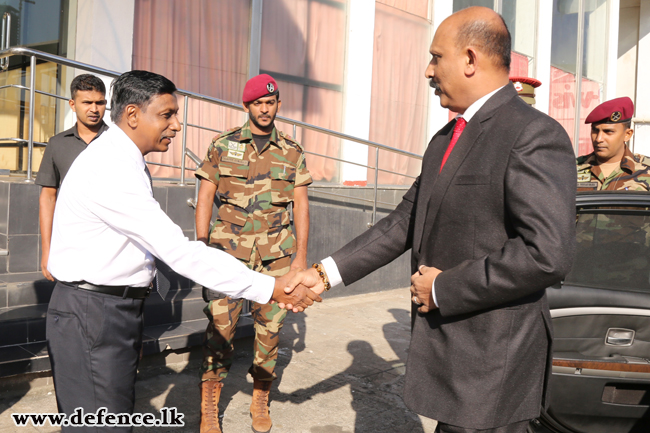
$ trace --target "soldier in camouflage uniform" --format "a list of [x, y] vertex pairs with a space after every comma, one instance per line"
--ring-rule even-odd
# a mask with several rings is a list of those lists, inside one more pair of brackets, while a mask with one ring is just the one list
[[[305, 269], [309, 224], [307, 186], [313, 181], [306, 167], [303, 148], [293, 139], [274, 127], [274, 119], [281, 104], [277, 84], [270, 75], [262, 74], [247, 81], [243, 96], [244, 108], [249, 114], [249, 121], [242, 126], [225, 132], [214, 138], [196, 175], [201, 181], [196, 213], [197, 237], [212, 246], [224, 250], [242, 261], [251, 269], [273, 276], [283, 275], [291, 269]], [[223, 379], [227, 376], [233, 358], [233, 339], [244, 300], [227, 298], [210, 300], [204, 311], [210, 321], [206, 331], [204, 346], [204, 357], [201, 370], [202, 379], [201, 432], [220, 432], [218, 421], [218, 402]], [[275, 371], [280, 331], [287, 311], [274, 304], [253, 304], [251, 311], [255, 330], [254, 360], [249, 372], [254, 380], [253, 400], [251, 410], [254, 432], [268, 432], [272, 425], [268, 410], [268, 396], [272, 381], [276, 378]], [[216, 220], [209, 231], [215, 193], [221, 203]], [[291, 228], [288, 207], [292, 202], [296, 237]], [[295, 260], [291, 263], [291, 254], [296, 252]]]
[[646, 191], [650, 190], [650, 158], [639, 154], [633, 154], [628, 148], [626, 143], [633, 136], [633, 131], [630, 127], [634, 109], [633, 103], [630, 98], [625, 97], [608, 101], [595, 108], [584, 122], [591, 125], [591, 135], [594, 152], [577, 158], [577, 186], [579, 191], [586, 190], [627, 190]]

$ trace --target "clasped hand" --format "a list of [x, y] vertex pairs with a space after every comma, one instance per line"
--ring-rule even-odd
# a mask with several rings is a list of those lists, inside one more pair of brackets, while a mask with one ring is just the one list
[[[316, 301], [321, 303], [322, 299], [319, 295], [325, 290], [323, 281], [315, 269], [311, 268], [298, 272], [294, 269], [282, 277], [276, 278], [276, 284], [273, 299], [282, 308], [286, 308], [295, 312], [301, 312]], [[432, 288], [434, 279], [443, 271], [433, 267], [420, 266], [418, 271], [411, 276], [411, 286], [410, 290], [413, 296], [412, 300], [419, 306], [418, 311], [424, 314], [438, 308], [433, 299]]]
[[433, 299], [432, 289], [434, 279], [442, 272], [438, 268], [422, 266], [419, 267], [418, 272], [414, 273], [411, 278], [411, 285], [410, 289], [412, 296], [412, 302], [419, 306], [418, 311], [421, 313], [427, 313], [430, 311], [438, 308]]
[[317, 271], [313, 267], [306, 270], [300, 271], [293, 270], [281, 277], [276, 278], [276, 283], [272, 300], [278, 303], [281, 308], [285, 308], [294, 312], [300, 312], [310, 306], [315, 302], [321, 302], [322, 298], [319, 296], [325, 289], [324, 284]]
[[[319, 295], [324, 289], [322, 282], [317, 273], [313, 276], [311, 272], [316, 270], [312, 269], [301, 271], [294, 269], [281, 277], [276, 277], [275, 287], [272, 297], [272, 301], [277, 302], [280, 308], [285, 308], [294, 312], [301, 312], [314, 303], [323, 301]], [[320, 282], [320, 291], [318, 282]]]

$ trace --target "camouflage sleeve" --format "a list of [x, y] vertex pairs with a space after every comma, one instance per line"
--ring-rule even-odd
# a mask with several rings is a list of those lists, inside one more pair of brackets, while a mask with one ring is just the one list
[[312, 183], [313, 181], [308, 169], [307, 169], [305, 157], [304, 153], [301, 153], [298, 161], [296, 165], [296, 174], [294, 187], [302, 186], [306, 186]]
[[219, 161], [218, 154], [218, 150], [216, 144], [216, 140], [213, 140], [209, 147], [206, 155], [200, 166], [196, 169], [195, 176], [200, 179], [205, 179], [210, 181], [216, 184], [219, 182], [220, 176], [218, 162]]

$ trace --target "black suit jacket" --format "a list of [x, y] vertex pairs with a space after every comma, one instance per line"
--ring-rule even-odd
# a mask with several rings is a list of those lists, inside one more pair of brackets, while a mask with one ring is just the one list
[[470, 120], [441, 172], [441, 161], [451, 137], [455, 121], [450, 122], [433, 137], [425, 153], [421, 173], [396, 209], [372, 228], [332, 255], [345, 284], [350, 284], [412, 249], [412, 273], [421, 265], [433, 266], [443, 271], [434, 282], [439, 309], [427, 314], [414, 313], [412, 338], [407, 366], [404, 401], [415, 412], [448, 424], [477, 429], [487, 429], [537, 417], [543, 402], [545, 379], [550, 367], [551, 324], [544, 289], [560, 281], [570, 269], [575, 251], [575, 203], [576, 177], [575, 158], [569, 137], [557, 121], [523, 103], [511, 83], [494, 94]]

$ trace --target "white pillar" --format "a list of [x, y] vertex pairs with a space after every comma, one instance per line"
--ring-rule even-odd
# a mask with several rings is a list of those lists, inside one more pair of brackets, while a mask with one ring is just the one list
[[[95, 66], [119, 72], [125, 72], [132, 69], [132, 62], [134, 27], [135, 0], [78, 0], [75, 53], [75, 60]], [[110, 85], [112, 78], [100, 76], [106, 85], [107, 93], [107, 98], [110, 102]], [[110, 112], [106, 111], [105, 121], [109, 122]], [[85, 71], [77, 70], [77, 76]]]
[[634, 100], [636, 93], [636, 70], [637, 48], [639, 37], [639, 20], [640, 8], [638, 4], [634, 6], [621, 6], [619, 14], [619, 31], [617, 41], [617, 72], [616, 76], [617, 84], [615, 97], [621, 97], [626, 96]]
[[552, 33], [553, 1], [549, 0], [538, 0], [537, 21], [537, 32], [535, 58], [535, 68], [534, 77], [543, 83], [535, 91], [535, 108], [546, 114], [549, 113], [550, 98], [551, 70], [551, 47]]
[[619, 26], [620, 4], [620, 0], [609, 0], [608, 5], [607, 17], [608, 25], [607, 47], [606, 62], [606, 75], [604, 101], [616, 98], [617, 82], [617, 70], [618, 48]]
[[634, 152], [646, 155], [650, 155], [650, 80], [647, 79], [647, 71], [650, 70], [650, 1], [641, 1], [640, 6], [639, 29], [639, 38], [637, 58], [637, 83], [635, 107], [636, 110], [634, 122], [635, 126]]
[[75, 56], [76, 60], [104, 68], [121, 72], [131, 70], [133, 45], [135, 0], [78, 0], [76, 45]]
[[[428, 127], [427, 136], [430, 138], [449, 121], [449, 110], [440, 106], [440, 98], [434, 94], [434, 90], [430, 87], [428, 114]], [[433, 39], [435, 32], [443, 21], [453, 13], [453, 1], [434, 0], [433, 7], [433, 13], [431, 39]], [[424, 74], [424, 69], [418, 73]]]
[[263, 4], [262, 0], [252, 0], [251, 13], [250, 45], [249, 50], [249, 60], [248, 79], [260, 74], [261, 43], [261, 37], [263, 10]]
[[[66, 52], [66, 57], [70, 59], [75, 59], [76, 43], [76, 39], [77, 11], [78, 7], [77, 0], [68, 0], [69, 7], [67, 27], [64, 31], [67, 33], [67, 43], [65, 48]], [[61, 100], [59, 107], [63, 108], [57, 111], [57, 126], [62, 118], [64, 128], [55, 132], [61, 132], [72, 127], [76, 121], [76, 117], [70, 108], [67, 102]], [[75, 75], [75, 71], [68, 68], [63, 68], [63, 72], [61, 75], [61, 96], [70, 96], [69, 91], [71, 82]]]
[[[343, 133], [363, 139], [369, 139], [370, 125], [372, 76], [373, 60], [375, 14], [375, 2], [367, 0], [350, 0], [347, 27], [347, 44], [345, 65]], [[368, 165], [368, 147], [359, 143], [348, 141], [342, 141], [341, 159], [348, 161]], [[341, 182], [351, 185], [365, 185], [367, 181], [367, 167], [341, 163]]]

